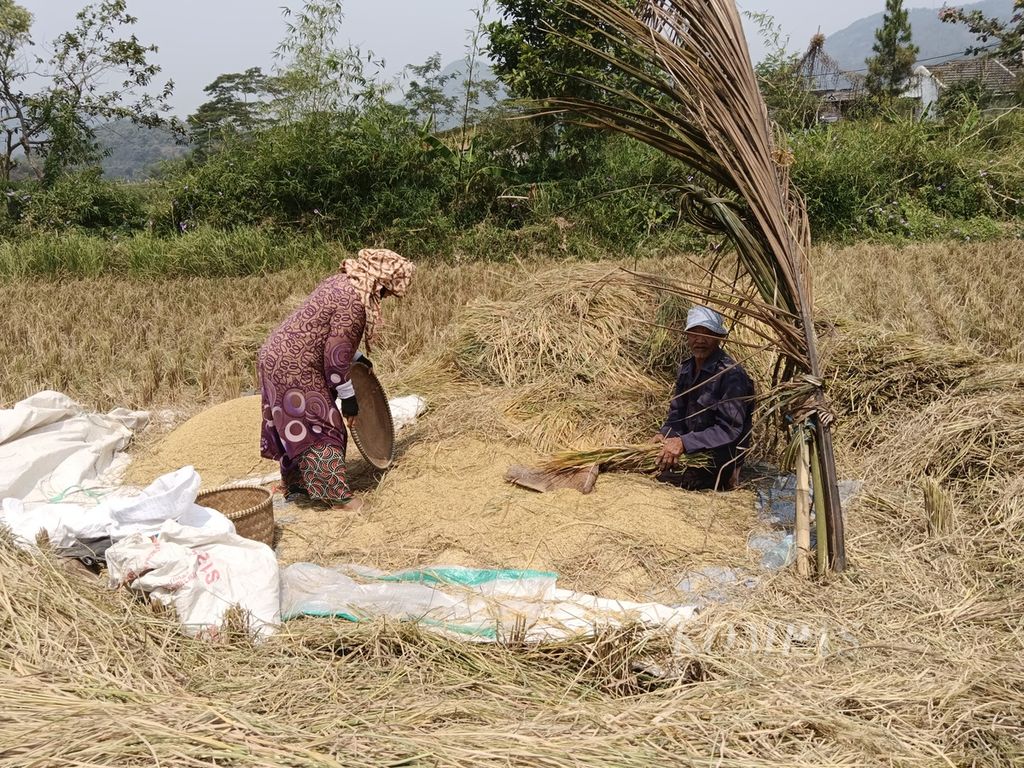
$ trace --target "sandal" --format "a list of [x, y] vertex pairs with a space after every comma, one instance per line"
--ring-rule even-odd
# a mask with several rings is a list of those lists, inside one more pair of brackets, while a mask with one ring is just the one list
[[288, 487], [283, 497], [287, 503], [296, 504], [301, 506], [311, 502], [311, 498], [305, 488], [293, 485]]

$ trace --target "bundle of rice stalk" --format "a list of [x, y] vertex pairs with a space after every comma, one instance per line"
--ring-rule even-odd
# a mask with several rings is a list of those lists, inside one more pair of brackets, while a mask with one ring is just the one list
[[825, 339], [826, 347], [825, 362], [833, 403], [845, 415], [884, 414], [895, 406], [917, 410], [950, 393], [966, 394], [988, 390], [1004, 390], [1018, 387], [1024, 380], [1024, 366], [994, 362], [968, 347], [932, 341], [913, 334], [894, 331], [867, 324], [841, 323], [832, 327]]
[[845, 543], [830, 426], [833, 418], [826, 400], [813, 318], [812, 270], [808, 258], [810, 235], [805, 202], [789, 181], [792, 155], [779, 145], [758, 85], [734, 0], [639, 0], [624, 5], [616, 0], [567, 0], [565, 12], [589, 33], [563, 38], [584, 52], [598, 77], [583, 80], [591, 97], [552, 93], [541, 107], [591, 126], [624, 134], [649, 145], [695, 170], [694, 181], [681, 185], [683, 214], [702, 230], [730, 241], [746, 279], [757, 291], [752, 295], [728, 287], [714, 291], [656, 274], [633, 274], [640, 285], [716, 306], [739, 319], [779, 352], [775, 381], [780, 386], [773, 407], [790, 418], [796, 431], [807, 432], [822, 472], [815, 473], [815, 496], [824, 500], [830, 566], [837, 571], [845, 569]]
[[659, 301], [649, 293], [627, 283], [622, 274], [601, 266], [550, 269], [524, 282], [518, 295], [503, 302], [481, 302], [470, 305], [460, 319], [451, 348], [457, 370], [472, 380], [509, 387], [520, 387], [545, 378], [558, 377], [571, 382], [596, 383], [611, 369], [627, 364], [639, 367], [660, 350], [652, 349], [652, 332], [633, 319], [657, 316]]
[[954, 520], [954, 505], [951, 497], [933, 477], [925, 476], [921, 481], [921, 485], [928, 524], [929, 534], [934, 536], [947, 533], [952, 529]]
[[[597, 465], [603, 471], [614, 471], [652, 473], [658, 469], [658, 458], [662, 449], [660, 444], [652, 443], [644, 445], [634, 445], [612, 446], [588, 450], [572, 451], [563, 451], [553, 455], [540, 464], [540, 469], [553, 474], [565, 474]], [[710, 466], [709, 457], [703, 453], [681, 455], [676, 467], [683, 469], [694, 467], [701, 468]]]
[[654, 379], [625, 361], [619, 361], [595, 383], [567, 382], [564, 377], [555, 374], [518, 388], [500, 406], [517, 438], [526, 440], [532, 447], [543, 452], [593, 445], [641, 442], [652, 435], [660, 425], [671, 386], [670, 380]]

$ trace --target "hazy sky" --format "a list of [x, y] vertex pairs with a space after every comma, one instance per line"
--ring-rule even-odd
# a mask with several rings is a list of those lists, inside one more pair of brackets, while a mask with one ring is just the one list
[[[283, 35], [282, 7], [290, 0], [128, 0], [128, 8], [139, 20], [135, 30], [140, 40], [160, 47], [154, 60], [164, 68], [160, 78], [175, 80], [174, 110], [183, 117], [205, 100], [202, 88], [220, 74], [260, 66], [269, 71], [273, 64], [272, 52]], [[464, 55], [467, 28], [473, 26], [473, 0], [345, 0], [346, 19], [339, 38], [370, 49], [387, 62], [387, 74], [397, 74], [405, 64], [420, 63], [437, 50], [446, 64]], [[741, 9], [771, 13], [791, 40], [793, 49], [802, 49], [819, 26], [826, 35], [839, 30], [858, 19], [883, 10], [885, 0], [743, 0]], [[34, 38], [41, 43], [72, 26], [74, 14], [87, 0], [17, 0], [34, 14]], [[908, 0], [907, 7], [941, 8], [944, 0]], [[752, 53], [756, 61], [762, 52], [759, 44], [752, 40]]]

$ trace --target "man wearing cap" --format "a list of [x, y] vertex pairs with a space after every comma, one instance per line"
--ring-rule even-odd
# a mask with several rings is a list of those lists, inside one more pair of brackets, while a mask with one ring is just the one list
[[[685, 333], [691, 356], [681, 364], [667, 418], [655, 439], [662, 447], [658, 462], [659, 480], [691, 490], [715, 489], [724, 490], [734, 487], [745, 453], [749, 450], [754, 404], [754, 385], [745, 370], [722, 350], [721, 346], [728, 332], [721, 314], [705, 306], [694, 306], [688, 313]], [[678, 465], [680, 455], [707, 452], [712, 460], [709, 468], [688, 467], [680, 471]]]

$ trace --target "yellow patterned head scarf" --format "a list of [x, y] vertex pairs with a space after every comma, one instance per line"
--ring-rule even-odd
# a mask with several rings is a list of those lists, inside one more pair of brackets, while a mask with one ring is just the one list
[[342, 270], [359, 294], [366, 313], [364, 340], [368, 350], [374, 338], [381, 316], [381, 293], [383, 289], [396, 296], [404, 296], [411, 281], [415, 268], [411, 262], [395, 252], [385, 249], [363, 249], [358, 252], [358, 259], [346, 259], [342, 264]]

